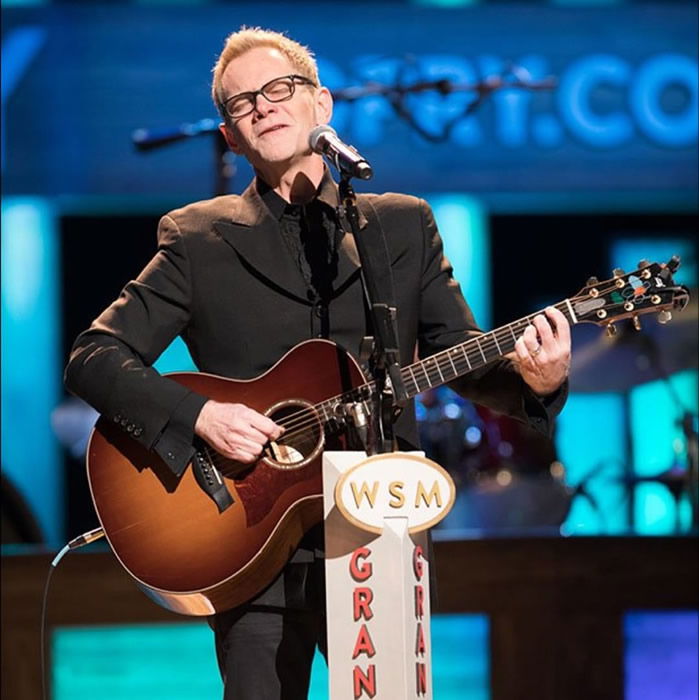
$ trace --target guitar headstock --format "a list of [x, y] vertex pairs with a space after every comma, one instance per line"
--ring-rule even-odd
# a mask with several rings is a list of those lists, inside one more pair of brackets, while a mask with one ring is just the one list
[[640, 261], [638, 269], [630, 273], [615, 269], [612, 278], [602, 281], [591, 277], [578, 294], [570, 299], [577, 322], [590, 322], [607, 328], [611, 335], [615, 329], [613, 324], [621, 319], [633, 318], [635, 328], [640, 329], [639, 315], [658, 312], [658, 322], [665, 323], [672, 318], [672, 311], [684, 309], [689, 300], [688, 288], [674, 283], [673, 276], [680, 264], [680, 258], [674, 255], [667, 264], [651, 263], [644, 260]]

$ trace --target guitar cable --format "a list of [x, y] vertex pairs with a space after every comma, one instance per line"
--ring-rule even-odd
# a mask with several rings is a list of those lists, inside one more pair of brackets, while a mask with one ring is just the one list
[[51, 563], [45, 585], [43, 595], [40, 628], [40, 645], [42, 697], [47, 700], [46, 655], [46, 626], [48, 595], [50, 583], [53, 572], [60, 561], [68, 551], [79, 548], [87, 544], [105, 536], [105, 532], [101, 527], [97, 527], [76, 537], [71, 540], [60, 550]]

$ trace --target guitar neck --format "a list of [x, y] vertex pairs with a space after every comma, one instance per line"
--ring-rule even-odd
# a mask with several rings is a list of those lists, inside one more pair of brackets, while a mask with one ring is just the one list
[[[536, 312], [495, 330], [474, 336], [465, 342], [403, 368], [401, 373], [408, 398], [412, 398], [422, 392], [444, 384], [471, 371], [479, 368], [513, 351], [517, 340], [536, 315], [544, 312]], [[572, 325], [578, 322], [569, 299], [567, 299], [553, 306], [563, 313]]]

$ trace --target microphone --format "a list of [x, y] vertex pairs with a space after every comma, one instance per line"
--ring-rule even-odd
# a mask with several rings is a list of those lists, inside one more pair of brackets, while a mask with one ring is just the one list
[[374, 175], [371, 166], [357, 151], [354, 147], [346, 144], [339, 138], [335, 130], [328, 125], [321, 125], [314, 128], [309, 135], [309, 145], [312, 151], [328, 157], [340, 173], [365, 180], [369, 179]]

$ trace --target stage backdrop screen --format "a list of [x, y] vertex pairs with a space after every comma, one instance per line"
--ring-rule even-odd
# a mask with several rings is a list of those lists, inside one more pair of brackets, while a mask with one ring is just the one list
[[[318, 4], [244, 4], [189, 7], [120, 6], [96, 4], [4, 9], [2, 36], [2, 94], [4, 189], [9, 193], [194, 197], [213, 194], [216, 163], [214, 135], [205, 131], [218, 123], [209, 95], [211, 68], [227, 34], [245, 23], [282, 30], [316, 50], [322, 81], [337, 94], [334, 127], [372, 162], [376, 175], [369, 189], [415, 192], [452, 191], [477, 194], [495, 211], [534, 205], [540, 212], [550, 206], [691, 209], [697, 202], [697, 6], [658, 3], [608, 7], [556, 7], [520, 4], [499, 4], [453, 9], [367, 3], [334, 11]], [[132, 142], [133, 130], [178, 130], [201, 134], [148, 153], [136, 152]], [[474, 85], [529, 85], [494, 90], [475, 106]], [[228, 189], [239, 192], [248, 181], [249, 169], [242, 162]], [[440, 90], [410, 91], [427, 83], [437, 84]]]

